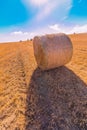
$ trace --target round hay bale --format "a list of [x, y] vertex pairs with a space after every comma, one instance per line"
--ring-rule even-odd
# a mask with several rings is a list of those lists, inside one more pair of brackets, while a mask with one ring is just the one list
[[73, 49], [72, 44], [70, 38], [66, 35], [62, 33], [58, 33], [60, 34], [53, 34], [49, 35], [39, 36], [34, 37], [33, 44], [34, 50], [34, 54], [38, 65], [42, 70], [46, 70], [54, 68], [65, 65], [67, 63], [71, 60], [73, 52]]

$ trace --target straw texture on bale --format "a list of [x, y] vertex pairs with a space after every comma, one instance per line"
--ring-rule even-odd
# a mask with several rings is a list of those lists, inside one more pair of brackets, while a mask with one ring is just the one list
[[71, 60], [72, 56], [73, 50], [72, 44], [70, 39], [66, 34], [60, 33], [58, 34], [53, 34], [41, 36], [38, 36], [34, 37], [33, 44], [34, 50], [34, 54], [38, 65], [42, 70], [46, 70], [54, 68], [65, 65], [67, 63]]

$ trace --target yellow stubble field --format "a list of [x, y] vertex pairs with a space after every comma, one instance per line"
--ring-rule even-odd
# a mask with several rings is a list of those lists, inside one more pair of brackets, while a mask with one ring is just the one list
[[[66, 90], [69, 86], [72, 87], [72, 92], [74, 95], [75, 87], [74, 89], [76, 83], [78, 88], [77, 90], [79, 91], [80, 81], [81, 79], [81, 84], [85, 84], [86, 85], [81, 85], [86, 87], [87, 81], [87, 34], [72, 34], [74, 35], [69, 35], [73, 44], [73, 56], [71, 62], [64, 67], [66, 68], [59, 68], [59, 71], [58, 69], [45, 72], [41, 72], [38, 68], [34, 58], [32, 41], [28, 41], [13, 43], [6, 43], [0, 44], [0, 130], [34, 130], [36, 125], [36, 130], [42, 130], [44, 129], [41, 124], [41, 122], [45, 121], [49, 122], [45, 112], [42, 108], [45, 106], [46, 110], [46, 111], [50, 110], [51, 106], [55, 106], [52, 110], [56, 108], [57, 106], [54, 99], [58, 98], [57, 99], [56, 101], [62, 96], [63, 90], [59, 88], [58, 92], [60, 96], [60, 97], [53, 97], [50, 95], [53, 93], [54, 95], [55, 96], [57, 91], [57, 85], [66, 87], [65, 92], [70, 94], [70, 90], [68, 93]], [[77, 98], [76, 102], [78, 105], [78, 103], [83, 96], [83, 93], [81, 93], [80, 98], [76, 97], [71, 96], [71, 100], [69, 101], [68, 102], [68, 98], [66, 93], [64, 97], [62, 100], [63, 101], [66, 99], [69, 105], [67, 105], [67, 112], [65, 113], [71, 114], [70, 118], [68, 117], [69, 120], [72, 120], [73, 124], [77, 126], [79, 123], [78, 127], [85, 128], [87, 128], [86, 126], [87, 122], [87, 117], [86, 120], [81, 115], [81, 121], [79, 121], [79, 117], [74, 114], [70, 110], [69, 112], [70, 102], [72, 107], [72, 102]], [[37, 96], [41, 94], [44, 95], [44, 98], [40, 98], [44, 101], [43, 102], [39, 101], [39, 105], [41, 108], [34, 106], [38, 101], [39, 97]], [[40, 112], [44, 111], [44, 116], [38, 118], [38, 113], [35, 119], [34, 115], [35, 117], [35, 110], [32, 110], [35, 109], [39, 111], [37, 112], [43, 114]], [[84, 101], [82, 99], [82, 107], [80, 108], [75, 105], [76, 108], [78, 108], [78, 111], [82, 112], [83, 110], [83, 105], [87, 103], [87, 100]], [[45, 122], [45, 124], [46, 130], [50, 130], [50, 122], [48, 126], [47, 127]], [[46, 89], [40, 88], [41, 84], [44, 88], [47, 84], [49, 89]], [[50, 103], [48, 96], [52, 99], [54, 104]], [[64, 106], [58, 105], [61, 106], [62, 113], [63, 111], [64, 113], [63, 108], [66, 108], [64, 104]], [[50, 89], [49, 86], [52, 87], [52, 84], [53, 85], [52, 93]], [[87, 110], [85, 106], [84, 111], [87, 115]], [[54, 119], [57, 114], [54, 114], [54, 117], [50, 116]], [[58, 115], [60, 115], [59, 121], [62, 117], [63, 118], [61, 114]], [[59, 125], [62, 129], [61, 123], [60, 122]], [[87, 93], [84, 98], [86, 98], [87, 99]], [[48, 105], [46, 109], [46, 104], [50, 105], [49, 106]], [[37, 92], [37, 89], [41, 90]], [[74, 121], [75, 117], [76, 119], [74, 123]], [[35, 97], [36, 95], [36, 99], [34, 99]], [[54, 121], [53, 119], [51, 123]], [[84, 89], [87, 90], [87, 88]], [[59, 107], [58, 110], [60, 110]], [[75, 78], [78, 77], [80, 78]], [[37, 118], [38, 122], [36, 119]], [[67, 128], [68, 130], [68, 125]], [[74, 83], [74, 87], [73, 86]]]

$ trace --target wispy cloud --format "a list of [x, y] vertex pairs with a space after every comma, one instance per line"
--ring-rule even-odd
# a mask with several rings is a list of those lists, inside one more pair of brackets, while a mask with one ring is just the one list
[[34, 6], [38, 6], [38, 7], [42, 6], [48, 2], [50, 0], [28, 0], [26, 1], [31, 3], [29, 4], [32, 4]]
[[[31, 4], [32, 8], [32, 9], [37, 8], [38, 11], [37, 12], [35, 17], [34, 18], [34, 22], [35, 20], [38, 21], [43, 20], [44, 19], [50, 15], [52, 17], [53, 10], [54, 11], [56, 10], [58, 12], [55, 12], [54, 14], [55, 16], [55, 13], [56, 13], [57, 16], [59, 18], [60, 15], [62, 18], [62, 14], [64, 14], [63, 17], [67, 15], [65, 14], [68, 13], [68, 12], [72, 6], [72, 0], [21, 0], [25, 2], [23, 3], [26, 3], [27, 7], [29, 5], [30, 6]], [[62, 6], [62, 11], [61, 9]]]
[[[62, 7], [66, 8], [66, 6], [69, 7], [67, 6], [71, 7], [71, 0], [60, 0], [62, 1], [54, 0], [56, 1], [50, 0], [46, 0], [48, 1], [44, 4], [43, 9], [42, 7], [37, 15], [37, 20], [41, 20], [46, 18], [47, 16], [51, 15], [52, 17], [52, 12], [56, 10], [58, 12], [54, 12], [57, 13], [57, 17], [59, 17], [60, 15], [60, 11], [61, 11], [61, 20], [62, 18], [62, 13], [64, 13], [64, 14], [63, 15], [64, 18], [68, 12], [70, 8], [66, 11], [64, 12], [63, 11], [62, 9], [62, 12], [60, 6], [61, 7], [64, 8]], [[68, 4], [67, 5], [67, 3], [68, 3]]]
[[69, 4], [66, 9], [66, 10], [70, 10], [73, 6], [73, 4]]
[[38, 21], [43, 19], [47, 17], [47, 16], [51, 14], [51, 13], [56, 7], [56, 1], [54, 2], [49, 3], [51, 2], [47, 2], [43, 7], [43, 11], [41, 8], [40, 10], [36, 17], [36, 18]]

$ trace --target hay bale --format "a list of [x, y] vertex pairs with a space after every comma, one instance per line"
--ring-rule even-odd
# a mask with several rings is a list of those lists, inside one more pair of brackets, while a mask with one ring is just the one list
[[46, 70], [54, 68], [65, 65], [67, 63], [71, 60], [73, 51], [73, 49], [71, 41], [68, 36], [62, 33], [58, 33], [60, 34], [53, 34], [49, 35], [39, 36], [34, 37], [33, 44], [34, 50], [34, 54], [38, 65], [42, 70]]

